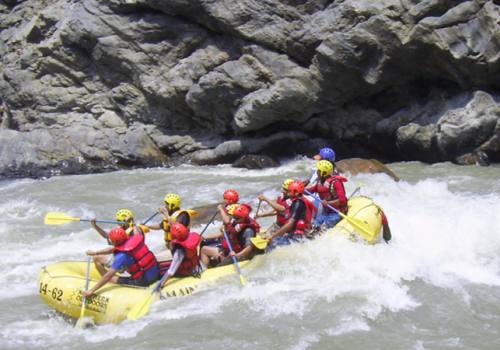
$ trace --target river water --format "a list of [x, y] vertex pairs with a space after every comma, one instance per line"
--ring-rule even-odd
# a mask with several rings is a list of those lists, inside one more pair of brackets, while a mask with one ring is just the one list
[[[263, 265], [244, 272], [250, 283], [242, 288], [236, 275], [203, 287], [192, 295], [164, 300], [156, 304], [148, 316], [138, 321], [79, 330], [50, 310], [38, 297], [37, 274], [42, 266], [61, 260], [83, 260], [85, 250], [104, 247], [104, 241], [86, 223], [73, 223], [57, 226], [45, 226], [42, 219], [48, 211], [61, 211], [80, 218], [112, 219], [116, 208], [127, 207], [133, 210], [136, 218], [147, 218], [161, 204], [164, 193], [172, 191], [180, 194], [186, 207], [215, 203], [226, 188], [236, 188], [248, 202], [262, 191], [269, 195], [277, 195], [282, 179], [290, 177], [307, 178], [313, 166], [312, 160], [298, 158], [287, 162], [279, 168], [260, 170], [235, 169], [228, 166], [192, 167], [122, 171], [107, 174], [57, 177], [44, 180], [15, 180], [0, 182], [0, 243], [0, 349], [196, 349], [418, 349], [500, 349], [500, 167], [459, 167], [448, 163], [428, 165], [415, 162], [390, 164], [390, 168], [403, 179], [398, 183], [381, 174], [352, 176], [346, 185], [348, 194], [359, 185], [362, 194], [371, 196], [386, 210], [393, 233], [392, 243], [369, 246], [352, 242], [341, 236], [325, 237], [303, 244], [276, 250], [266, 257]], [[156, 251], [162, 246], [162, 233], [148, 235], [148, 244]]]

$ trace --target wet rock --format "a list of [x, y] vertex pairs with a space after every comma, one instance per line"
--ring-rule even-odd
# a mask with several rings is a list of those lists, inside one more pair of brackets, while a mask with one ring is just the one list
[[244, 155], [238, 159], [234, 162], [233, 162], [232, 166], [237, 168], [256, 169], [262, 169], [272, 167], [276, 167], [280, 165], [280, 163], [272, 158], [268, 156], [264, 155]]
[[396, 181], [400, 180], [398, 176], [393, 172], [385, 165], [379, 161], [375, 159], [370, 159], [353, 158], [349, 159], [343, 159], [335, 163], [338, 171], [344, 174], [357, 175], [355, 174], [366, 173], [373, 174], [380, 173], [384, 173]]
[[304, 140], [308, 139], [307, 134], [300, 132], [279, 132], [268, 137], [252, 138], [243, 137], [223, 142], [213, 149], [201, 150], [193, 153], [191, 160], [196, 164], [212, 164], [229, 163], [233, 162], [239, 157], [246, 154], [253, 154], [259, 152], [269, 154], [282, 155], [289, 154], [289, 146]]
[[458, 157], [454, 160], [455, 163], [461, 165], [472, 165], [489, 166], [490, 162], [488, 157], [486, 153], [481, 151], [473, 151], [475, 152], [465, 154]]

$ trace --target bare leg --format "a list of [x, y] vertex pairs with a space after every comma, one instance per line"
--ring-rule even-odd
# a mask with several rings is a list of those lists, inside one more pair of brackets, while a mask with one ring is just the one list
[[108, 258], [107, 260], [107, 256], [99, 255], [93, 257], [93, 260], [95, 264], [96, 268], [102, 277], [107, 271], [106, 265]]
[[[107, 273], [108, 269], [107, 270], [106, 265], [108, 261], [108, 257], [103, 255], [96, 255], [98, 256], [94, 256], [93, 260], [95, 264], [96, 268], [100, 274], [102, 276]], [[109, 282], [116, 283], [118, 282], [118, 276], [114, 275], [109, 281]]]
[[220, 258], [220, 253], [218, 247], [205, 246], [201, 248], [200, 256], [201, 260], [205, 266], [209, 267], [210, 260], [216, 257]]

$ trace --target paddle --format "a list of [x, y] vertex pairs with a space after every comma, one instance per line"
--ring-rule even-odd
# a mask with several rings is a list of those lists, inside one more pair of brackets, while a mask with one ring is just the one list
[[[64, 213], [60, 212], [50, 212], [46, 214], [44, 220], [44, 224], [51, 225], [59, 225], [64, 224], [70, 222], [90, 222], [90, 219], [83, 219], [76, 217], [72, 217]], [[109, 220], [96, 220], [96, 222], [101, 223], [120, 224], [118, 225], [126, 224], [123, 222]]]
[[202, 231], [201, 230], [200, 236], [204, 235], [203, 234], [209, 226], [213, 221], [219, 212], [218, 209], [217, 209], [214, 214], [206, 225]]
[[161, 289], [162, 282], [167, 278], [168, 274], [166, 272], [160, 280], [156, 283], [152, 289], [150, 294], [141, 302], [134, 305], [131, 309], [127, 315], [127, 320], [136, 320], [140, 318], [148, 313], [150, 309], [152, 304], [157, 298]]
[[154, 214], [145, 220], [142, 224], [144, 225], [146, 224], [155, 217], [159, 214], [159, 212], [155, 212]]
[[[84, 317], [86, 301], [86, 296], [83, 296], [81, 309], [80, 316], [75, 325], [75, 327], [79, 328], [83, 328], [85, 326]], [[89, 255], [87, 258], [86, 276], [85, 279], [85, 293], [88, 289], [89, 283], [89, 276], [90, 268], [91, 258]]]
[[264, 250], [267, 246], [268, 244], [268, 240], [265, 239], [258, 235], [257, 236], [250, 238], [251, 243], [258, 249], [260, 250]]
[[260, 207], [262, 202], [262, 200], [259, 200], [258, 205], [254, 216], [254, 220], [256, 218], [259, 212]]
[[[244, 277], [241, 272], [238, 262], [235, 256], [234, 255], [230, 255], [236, 268], [239, 275], [241, 284], [244, 285], [248, 282], [246, 280]], [[233, 251], [230, 241], [225, 230], [222, 230], [224, 235], [224, 237], [228, 245], [230, 252]]]
[[[352, 218], [344, 214], [331, 205], [327, 205], [327, 207], [333, 210], [343, 218], [347, 220], [352, 226], [359, 230], [371, 240], [373, 235], [374, 234], [369, 231], [369, 229], [366, 224], [362, 221], [354, 218]], [[319, 198], [307, 190], [303, 191], [309, 195], [314, 197], [315, 198]]]

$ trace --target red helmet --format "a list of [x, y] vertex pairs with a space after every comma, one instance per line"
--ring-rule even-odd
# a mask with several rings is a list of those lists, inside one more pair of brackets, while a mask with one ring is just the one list
[[237, 191], [233, 189], [229, 189], [224, 192], [223, 197], [228, 203], [237, 203], [239, 199], [239, 195]]
[[298, 220], [295, 227], [295, 233], [302, 234], [304, 234], [308, 226], [304, 220]]
[[250, 208], [246, 205], [242, 204], [240, 205], [234, 209], [233, 216], [240, 218], [246, 218], [248, 217], [250, 212]]
[[114, 227], [110, 232], [108, 236], [109, 239], [113, 245], [118, 246], [123, 244], [128, 238], [128, 236], [126, 232], [123, 228], [118, 226], [119, 227]]
[[293, 195], [294, 196], [296, 196], [300, 194], [303, 194], [304, 190], [304, 185], [301, 181], [295, 180], [289, 184], [288, 189], [289, 193]]
[[170, 230], [172, 235], [172, 239], [175, 240], [180, 241], [184, 241], [188, 236], [189, 232], [186, 226], [179, 222], [174, 222], [176, 223], [173, 223]]

